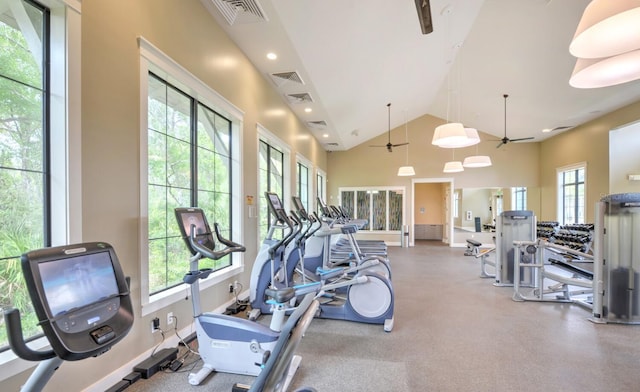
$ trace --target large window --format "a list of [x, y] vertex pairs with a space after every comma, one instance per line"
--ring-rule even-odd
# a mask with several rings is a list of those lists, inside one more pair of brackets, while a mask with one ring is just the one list
[[580, 164], [557, 169], [558, 183], [558, 219], [561, 224], [585, 223], [586, 189], [586, 164]]
[[317, 198], [319, 198], [326, 203], [326, 175], [322, 170], [318, 170], [316, 174], [316, 199], [314, 202], [316, 206], [315, 210], [319, 216], [322, 216], [320, 209], [319, 203], [317, 203]]
[[[189, 255], [180, 234], [174, 213], [176, 207], [197, 206], [203, 209], [211, 225], [216, 221], [224, 231], [223, 236], [229, 237], [231, 230], [231, 121], [150, 72], [148, 82], [149, 90], [148, 113], [148, 210], [149, 286], [150, 294], [181, 284]], [[231, 266], [231, 258], [228, 256], [216, 261], [204, 258], [201, 262], [201, 267], [216, 270]]]
[[522, 210], [526, 210], [527, 206], [527, 187], [512, 187], [512, 201], [513, 209], [518, 211]]
[[306, 161], [304, 161], [299, 158], [297, 164], [297, 181], [296, 185], [297, 189], [297, 195], [300, 199], [303, 205], [307, 211], [311, 211], [310, 206], [310, 200], [309, 196], [311, 193], [310, 188], [311, 184], [310, 179], [310, 169], [311, 165]]
[[[48, 246], [61, 245], [80, 240], [81, 204], [79, 122], [79, 100], [70, 98], [79, 95], [79, 41], [70, 38], [80, 36], [80, 8], [70, 9], [62, 2], [51, 0], [13, 0], [0, 6], [0, 204], [2, 208], [0, 212], [0, 307], [16, 307], [21, 311], [24, 335], [29, 341], [39, 336], [41, 331], [24, 284], [19, 257], [24, 252]], [[4, 319], [0, 319], [0, 363], [14, 359], [8, 348]], [[23, 365], [17, 365], [10, 371], [23, 370]], [[0, 368], [0, 377], [6, 377], [5, 368]], [[53, 52], [51, 48], [65, 48]]]
[[264, 192], [273, 192], [279, 195], [283, 202], [286, 203], [284, 191], [285, 177], [285, 150], [282, 145], [272, 138], [261, 137], [259, 141], [259, 193], [258, 197], [259, 213], [259, 240], [263, 240], [267, 235], [270, 224], [270, 216], [264, 196]]
[[366, 219], [367, 223], [362, 229], [362, 231], [391, 232], [400, 231], [403, 223], [403, 198], [404, 190], [399, 188], [340, 188], [340, 201], [343, 208], [350, 217], [358, 219]]
[[[34, 335], [39, 331], [28, 294], [25, 288], [19, 258], [26, 251], [51, 245], [50, 234], [49, 172], [48, 95], [48, 10], [34, 3], [27, 1], [18, 1], [15, 8], [6, 7], [0, 17], [0, 203], [2, 207], [0, 214], [0, 307], [18, 307], [23, 313], [23, 323], [27, 324], [26, 336]], [[0, 324], [0, 346], [6, 346], [7, 341], [5, 327]]]
[[[190, 255], [180, 235], [174, 212], [174, 208], [196, 206], [203, 209], [211, 226], [218, 223], [225, 237], [241, 242], [240, 191], [238, 178], [240, 173], [239, 136], [242, 114], [233, 106], [142, 38], [140, 42], [142, 72], [146, 71], [141, 88], [141, 103], [146, 111], [144, 127], [141, 132], [141, 166], [144, 170], [141, 194], [142, 216], [148, 218], [141, 233], [141, 240], [148, 245], [141, 250], [142, 265], [143, 309], [145, 314], [182, 296], [182, 277], [187, 270]], [[240, 269], [242, 254], [232, 254], [220, 260], [202, 260], [199, 266], [216, 271], [201, 286], [206, 287], [228, 277]]]

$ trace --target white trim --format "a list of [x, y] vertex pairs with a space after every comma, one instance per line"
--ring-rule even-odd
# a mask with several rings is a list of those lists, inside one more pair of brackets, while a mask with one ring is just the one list
[[[84, 389], [84, 392], [92, 392], [105, 391], [118, 382], [124, 377], [131, 373], [131, 369], [136, 365], [149, 357], [155, 348], [154, 346], [124, 364], [117, 369], [88, 387]], [[181, 342], [176, 334], [172, 334], [159, 345], [157, 350], [175, 347]], [[188, 325], [181, 329], [178, 333], [182, 338], [187, 338], [190, 334], [195, 332], [194, 322], [192, 320]], [[222, 314], [226, 309], [230, 305], [235, 301], [232, 299], [210, 312], [213, 313]], [[239, 295], [243, 297], [248, 297], [248, 290]], [[188, 389], [188, 380], [184, 377], [185, 389]]]
[[[148, 125], [147, 113], [148, 109], [148, 75], [150, 71], [179, 88], [192, 97], [230, 120], [232, 124], [231, 137], [232, 156], [231, 165], [232, 186], [230, 195], [234, 213], [231, 213], [232, 237], [243, 243], [245, 242], [243, 226], [244, 211], [242, 196], [244, 187], [241, 180], [242, 166], [242, 133], [244, 112], [238, 108], [156, 47], [143, 37], [138, 37], [140, 56], [140, 135], [139, 139], [140, 149], [140, 199], [139, 240], [140, 244], [148, 244], [148, 137], [147, 133]], [[149, 295], [149, 263], [148, 246], [140, 246], [140, 269], [141, 315], [145, 316], [183, 299], [187, 286], [183, 284], [153, 295]], [[243, 272], [244, 268], [244, 253], [240, 253], [238, 257], [234, 257], [233, 265], [213, 273], [209, 278], [202, 281], [199, 287], [203, 290]]]
[[[416, 184], [423, 183], [448, 183], [450, 187], [449, 197], [444, 201], [447, 203], [449, 214], [448, 218], [449, 222], [449, 231], [448, 235], [450, 248], [454, 246], [454, 229], [453, 206], [453, 192], [455, 191], [454, 178], [447, 177], [445, 178], [412, 178], [412, 196], [410, 212], [411, 210], [411, 216], [410, 231], [412, 230], [415, 224], [413, 209], [415, 205], [415, 190]], [[410, 242], [410, 246], [415, 245], [415, 239], [411, 235], [412, 240]]]
[[[256, 154], [256, 165], [255, 169], [257, 174], [257, 187], [258, 193], [262, 191], [260, 184], [260, 141], [262, 140], [273, 147], [279, 149], [283, 154], [283, 188], [282, 201], [286, 210], [288, 210], [292, 193], [291, 188], [291, 147], [281, 139], [271, 132], [260, 123], [256, 123], [256, 135], [257, 139], [256, 143], [257, 147]], [[263, 240], [260, 236], [260, 216], [261, 204], [264, 203], [263, 194], [257, 195], [257, 207], [256, 211], [257, 223], [257, 243], [260, 244]]]
[[[82, 242], [82, 182], [81, 147], [81, 3], [77, 1], [40, 0], [42, 4], [49, 8], [50, 14], [50, 120], [51, 141], [50, 150], [53, 158], [51, 164], [51, 196], [52, 245], [59, 245]], [[33, 367], [37, 364], [17, 358], [12, 351], [8, 350], [0, 354], [0, 382]], [[30, 344], [35, 349], [48, 348], [48, 343], [44, 337]]]
[[557, 199], [556, 208], [556, 214], [557, 220], [560, 224], [564, 224], [564, 212], [562, 208], [560, 208], [564, 206], [564, 201], [562, 197], [561, 189], [564, 185], [561, 178], [561, 174], [567, 171], [576, 170], [583, 168], [584, 170], [584, 199], [585, 197], [583, 208], [584, 208], [583, 213], [586, 220], [587, 208], [588, 204], [587, 185], [587, 161], [582, 161], [584, 162], [580, 162], [556, 168], [556, 201]]
[[313, 205], [313, 201], [312, 201], [314, 193], [313, 194], [314, 187], [313, 183], [315, 182], [314, 173], [314, 166], [312, 162], [305, 157], [299, 153], [296, 153], [296, 196], [298, 193], [298, 178], [297, 167], [298, 163], [306, 167], [307, 169], [307, 204], [305, 207], [307, 211], [311, 211]]

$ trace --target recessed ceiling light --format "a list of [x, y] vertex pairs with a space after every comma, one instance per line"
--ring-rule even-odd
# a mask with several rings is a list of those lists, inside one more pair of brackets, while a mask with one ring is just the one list
[[275, 53], [271, 52], [270, 52], [267, 54], [267, 58], [271, 60], [273, 60], [277, 59], [277, 55]]
[[312, 112], [312, 108], [308, 107], [303, 110], [307, 113], [308, 113]]
[[548, 133], [552, 131], [552, 129], [548, 128], [546, 128], [541, 131], [544, 133]]
[[329, 136], [329, 134], [325, 134], [327, 133], [323, 134], [324, 139], [325, 138], [328, 138]]

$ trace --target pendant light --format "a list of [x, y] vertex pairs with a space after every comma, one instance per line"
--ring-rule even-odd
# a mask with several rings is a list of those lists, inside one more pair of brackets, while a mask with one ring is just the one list
[[444, 166], [443, 171], [445, 173], [455, 173], [464, 171], [464, 168], [461, 161], [455, 161], [455, 157], [454, 150], [452, 150], [452, 161], [446, 162]]
[[[432, 144], [442, 148], [459, 148], [472, 145], [478, 142], [471, 138], [462, 123], [456, 122], [449, 123], [449, 119], [451, 95], [451, 87], [450, 74], [447, 77], [447, 102], [446, 123], [435, 128], [432, 140]], [[446, 42], [450, 42], [451, 7], [446, 7], [442, 13], [447, 15], [446, 34], [447, 38]]]
[[405, 141], [407, 145], [406, 152], [406, 166], [402, 166], [398, 169], [397, 176], [415, 176], [415, 171], [413, 167], [409, 165], [409, 151], [408, 128], [408, 115], [405, 110]]
[[596, 88], [616, 85], [635, 80], [640, 78], [640, 0], [594, 0], [586, 7], [569, 48], [570, 53], [577, 58], [576, 64], [569, 82], [572, 87], [581, 88]]

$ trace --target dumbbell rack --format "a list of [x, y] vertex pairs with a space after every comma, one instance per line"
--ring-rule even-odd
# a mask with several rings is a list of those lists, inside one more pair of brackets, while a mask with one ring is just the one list
[[593, 254], [594, 224], [588, 223], [590, 224], [572, 224], [559, 226], [557, 232], [549, 240], [549, 242], [584, 253]]

